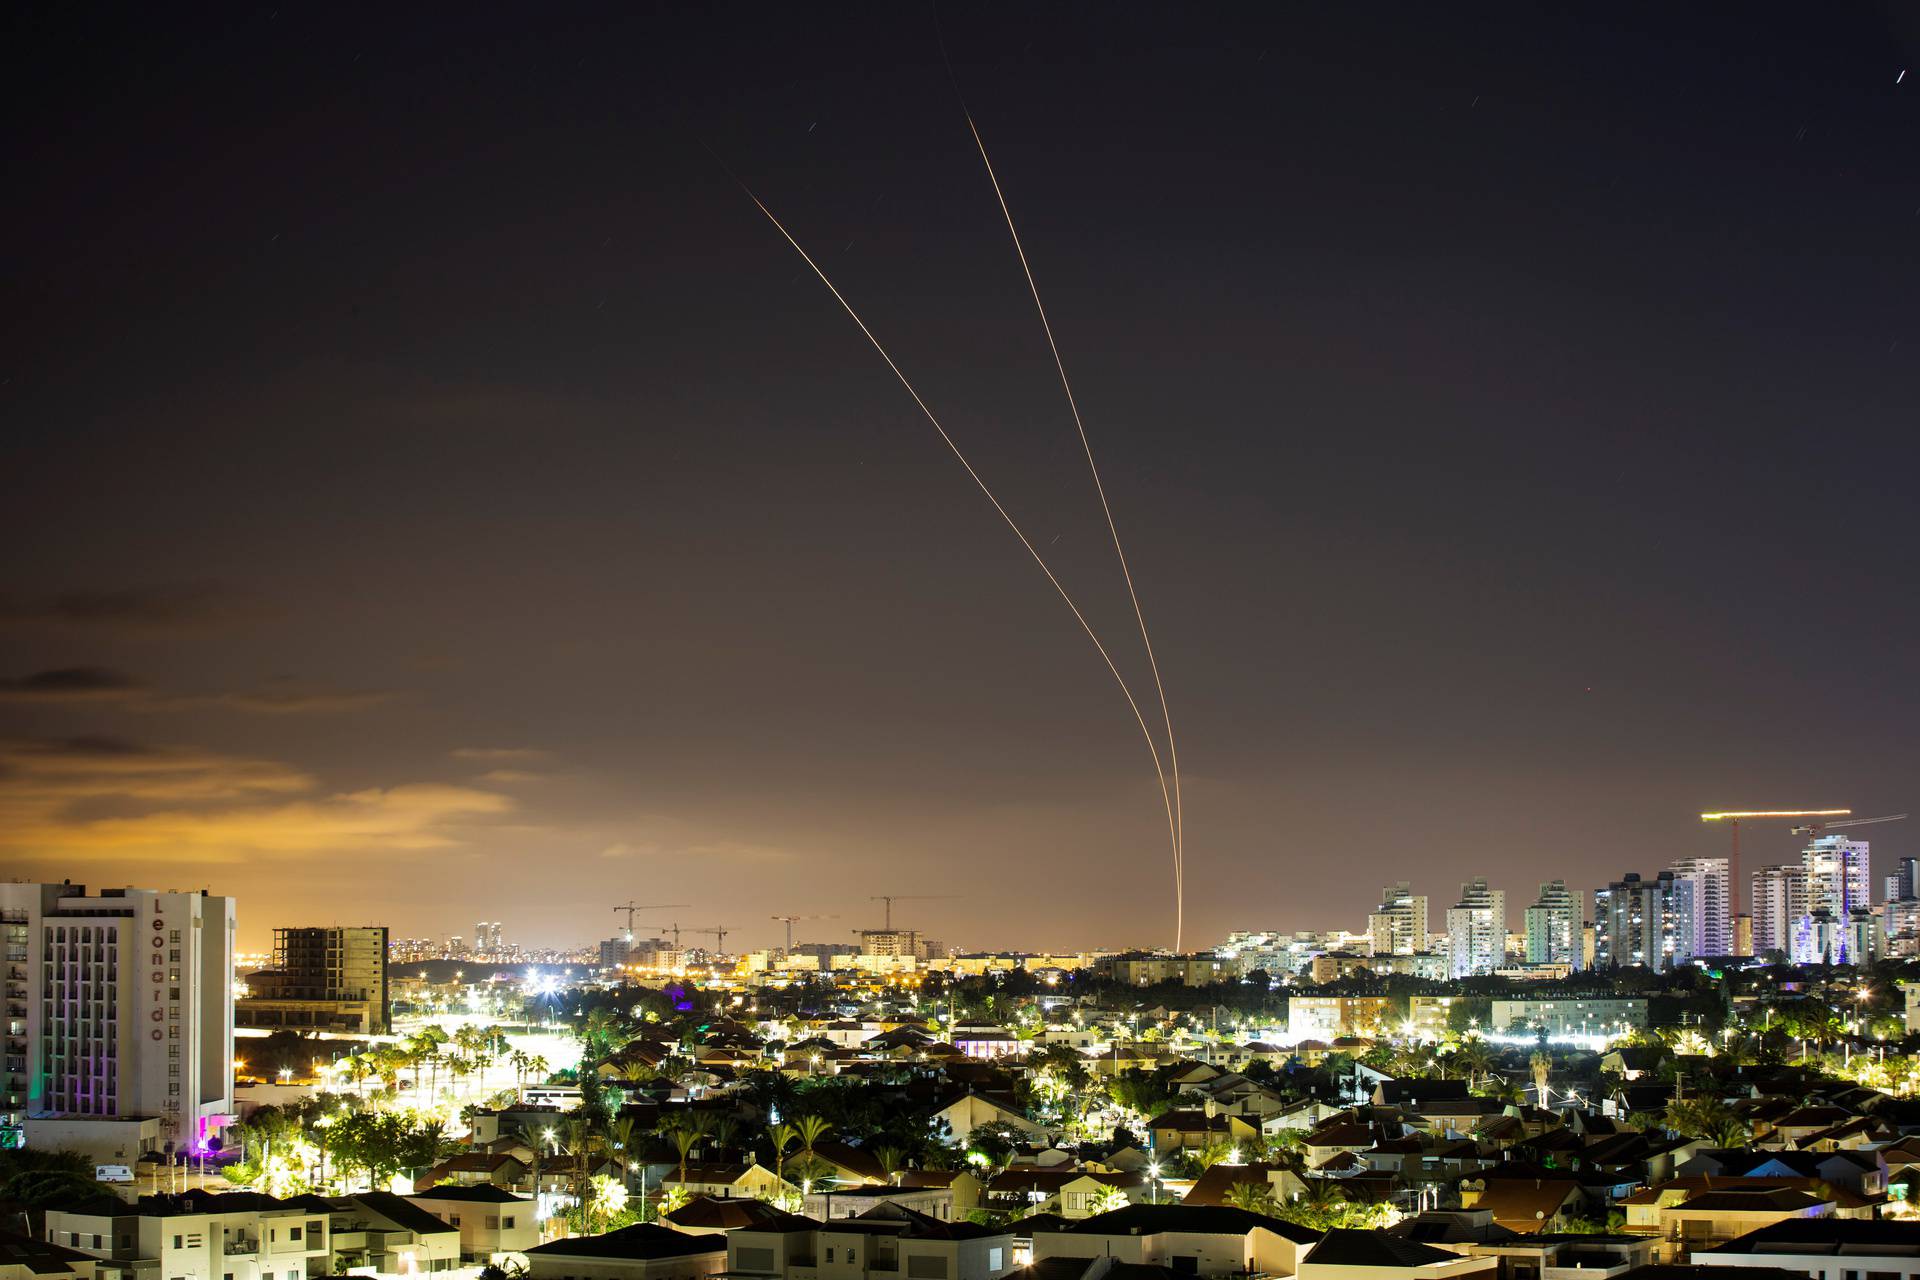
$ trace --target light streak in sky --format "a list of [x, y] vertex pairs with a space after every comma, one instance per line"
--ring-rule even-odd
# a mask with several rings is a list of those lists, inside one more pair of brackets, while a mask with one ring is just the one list
[[875, 349], [979, 489], [1032, 558], [1087, 635], [1119, 687], [1147, 743], [1166, 804], [1169, 834], [1177, 853], [1179, 843], [1177, 817], [1171, 801], [1167, 775], [1155, 737], [1125, 679], [1087, 618], [1032, 542], [985, 481], [896, 362], [831, 279], [744, 181], [729, 171], [730, 175], [833, 295]]
[[1184, 824], [1177, 747], [1164, 685], [1141, 605], [1106, 492], [1068, 375], [1033, 273], [1004, 194], [979, 131], [962, 100], [962, 110], [1001, 209], [1038, 313], [1076, 429], [1080, 438], [1133, 609], [1154, 682], [1164, 724], [1172, 784], [1173, 845], [1176, 904], [1176, 952], [1181, 952], [1184, 916]]

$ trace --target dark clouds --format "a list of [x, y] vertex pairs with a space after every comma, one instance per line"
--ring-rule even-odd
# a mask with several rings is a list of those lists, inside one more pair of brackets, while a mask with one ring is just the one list
[[124, 673], [101, 667], [74, 666], [40, 671], [19, 678], [0, 679], [0, 700], [55, 701], [92, 701], [104, 699], [122, 699], [141, 691], [142, 686]]
[[206, 694], [162, 693], [126, 674], [109, 668], [76, 666], [48, 670], [13, 679], [0, 679], [0, 702], [82, 703], [112, 701], [133, 712], [174, 713], [211, 709], [268, 715], [325, 715], [364, 711], [393, 701], [402, 695], [392, 691], [368, 690], [330, 690], [302, 686], [298, 682], [279, 681], [257, 690]]
[[25, 593], [0, 593], [0, 624], [53, 624], [133, 634], [219, 626], [263, 617], [269, 612], [261, 599], [251, 593], [215, 584], [199, 583], [56, 592], [37, 596]]

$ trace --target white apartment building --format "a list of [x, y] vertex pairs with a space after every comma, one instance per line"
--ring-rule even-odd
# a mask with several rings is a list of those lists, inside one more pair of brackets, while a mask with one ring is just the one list
[[1524, 955], [1529, 965], [1564, 963], [1578, 968], [1580, 963], [1580, 926], [1584, 923], [1582, 905], [1569, 891], [1563, 879], [1542, 883], [1538, 899], [1524, 911]]
[[1669, 869], [1675, 880], [1691, 884], [1692, 914], [1686, 924], [1688, 936], [1680, 940], [1676, 950], [1685, 957], [1733, 955], [1734, 943], [1730, 891], [1731, 881], [1729, 859], [1724, 857], [1696, 857], [1677, 861]]
[[1507, 924], [1505, 891], [1491, 888], [1485, 878], [1476, 878], [1462, 886], [1460, 901], [1446, 913], [1450, 956], [1450, 977], [1457, 978], [1491, 973], [1504, 965]]
[[1863, 963], [1873, 957], [1855, 941], [1860, 936], [1854, 917], [1871, 909], [1871, 881], [1868, 842], [1852, 840], [1841, 834], [1814, 838], [1802, 852], [1804, 914], [1796, 917], [1788, 949], [1793, 963]]
[[1786, 953], [1790, 951], [1795, 921], [1807, 913], [1803, 868], [1793, 865], [1774, 865], [1757, 868], [1751, 875], [1751, 904], [1752, 950], [1757, 957], [1775, 951]]
[[234, 900], [226, 897], [131, 888], [102, 890], [95, 896], [75, 884], [0, 883], [0, 928], [5, 934], [5, 1093], [0, 1096], [0, 1142], [75, 1149], [118, 1163], [170, 1142], [185, 1150], [225, 1124], [232, 1110]]
[[1413, 895], [1410, 883], [1401, 882], [1383, 888], [1381, 906], [1368, 918], [1368, 931], [1371, 943], [1371, 953], [1376, 956], [1417, 954], [1427, 946], [1428, 900], [1424, 895]]

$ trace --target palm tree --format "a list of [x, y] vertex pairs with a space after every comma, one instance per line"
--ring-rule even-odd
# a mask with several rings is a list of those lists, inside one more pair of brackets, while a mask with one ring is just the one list
[[1549, 1102], [1548, 1084], [1552, 1064], [1550, 1054], [1543, 1048], [1535, 1051], [1529, 1060], [1538, 1095], [1538, 1104], [1541, 1109], [1547, 1109]]
[[530, 1175], [536, 1202], [541, 1192], [541, 1161], [543, 1149], [550, 1139], [552, 1131], [539, 1128], [533, 1121], [521, 1121], [517, 1128], [517, 1135], [531, 1150]]
[[626, 1187], [630, 1179], [630, 1165], [636, 1122], [633, 1116], [618, 1116], [609, 1123], [607, 1133], [610, 1144], [618, 1153], [621, 1173], [620, 1186]]
[[1249, 1180], [1234, 1183], [1229, 1189], [1224, 1198], [1229, 1205], [1251, 1212], [1269, 1215], [1275, 1210], [1274, 1194], [1270, 1182]]
[[1234, 1146], [1228, 1139], [1213, 1139], [1192, 1153], [1195, 1161], [1203, 1171], [1225, 1161], [1233, 1152]]
[[711, 1126], [714, 1149], [717, 1154], [722, 1156], [732, 1149], [739, 1126], [738, 1118], [730, 1114], [722, 1114], [714, 1119]]
[[810, 1114], [798, 1118], [793, 1127], [802, 1146], [805, 1156], [810, 1160], [814, 1159], [814, 1147], [832, 1128], [831, 1123], [819, 1116]]
[[767, 1131], [767, 1136], [773, 1146], [776, 1164], [776, 1177], [784, 1179], [784, 1164], [787, 1150], [799, 1137], [793, 1125], [782, 1123], [771, 1126]]
[[1470, 1090], [1479, 1076], [1489, 1070], [1494, 1060], [1494, 1053], [1484, 1040], [1476, 1036], [1465, 1039], [1455, 1052], [1454, 1057], [1467, 1070]]
[[589, 1217], [588, 1195], [589, 1191], [590, 1156], [599, 1145], [600, 1136], [585, 1115], [577, 1115], [566, 1120], [566, 1145], [573, 1162], [571, 1184], [574, 1198], [580, 1210], [583, 1226]]
[[677, 1126], [667, 1131], [669, 1138], [679, 1157], [679, 1179], [683, 1185], [687, 1178], [688, 1158], [691, 1151], [700, 1142], [700, 1135], [688, 1126]]

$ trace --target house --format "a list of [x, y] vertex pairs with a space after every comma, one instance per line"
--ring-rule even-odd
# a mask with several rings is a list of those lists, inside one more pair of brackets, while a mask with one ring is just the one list
[[1004, 1124], [1033, 1137], [1045, 1137], [1048, 1131], [1022, 1114], [1008, 1101], [997, 1100], [972, 1090], [968, 1090], [940, 1107], [931, 1116], [932, 1122], [945, 1124], [956, 1142], [964, 1143], [975, 1128], [991, 1124]]
[[700, 1196], [661, 1216], [663, 1222], [677, 1230], [689, 1233], [724, 1234], [730, 1230], [788, 1216], [767, 1202], [750, 1198], [730, 1198], [722, 1199]]
[[457, 1269], [461, 1261], [461, 1231], [408, 1201], [403, 1197], [385, 1192], [368, 1192], [333, 1201], [330, 1222], [330, 1240], [335, 1266], [344, 1263], [347, 1269], [370, 1268], [381, 1274], [415, 1274]]
[[1664, 1243], [1666, 1259], [1685, 1261], [1688, 1254], [1724, 1244], [1759, 1229], [1789, 1219], [1821, 1218], [1833, 1214], [1834, 1203], [1810, 1192], [1780, 1185], [1694, 1192], [1679, 1203], [1658, 1210], [1658, 1236]]
[[102, 1268], [143, 1280], [304, 1280], [312, 1263], [324, 1267], [330, 1254], [330, 1205], [319, 1197], [303, 1196], [282, 1200], [252, 1192], [213, 1193], [195, 1190], [172, 1196], [145, 1196], [132, 1206], [110, 1197], [72, 1210], [47, 1210], [45, 1228], [47, 1242], [117, 1265]]
[[1455, 1280], [1461, 1276], [1494, 1280], [1499, 1267], [1497, 1259], [1464, 1256], [1439, 1247], [1377, 1231], [1333, 1229], [1307, 1252], [1295, 1272], [1300, 1280]]
[[1388, 1228], [1389, 1233], [1397, 1237], [1465, 1253], [1471, 1245], [1512, 1242], [1521, 1238], [1515, 1233], [1495, 1223], [1491, 1213], [1479, 1210], [1425, 1210]]
[[727, 1274], [732, 1277], [792, 1280], [863, 1280], [871, 1273], [904, 1275], [912, 1280], [995, 1280], [1013, 1270], [1012, 1234], [964, 1222], [941, 1222], [896, 1206], [881, 1204], [860, 1217], [827, 1223], [798, 1215], [788, 1215], [731, 1231], [727, 1238]]
[[1389, 1136], [1373, 1126], [1353, 1121], [1335, 1121], [1312, 1132], [1303, 1140], [1302, 1151], [1310, 1168], [1318, 1169], [1342, 1155], [1350, 1154], [1356, 1156], [1372, 1147], [1379, 1141]]
[[1920, 1275], [1920, 1223], [1908, 1221], [1868, 1221], [1828, 1218], [1786, 1220], [1760, 1229], [1713, 1248], [1694, 1252], [1694, 1265], [1742, 1269], [1731, 1274], [1728, 1280], [1746, 1280], [1752, 1268], [1783, 1268], [1820, 1280], [1857, 1280], [1862, 1275], [1881, 1280], [1916, 1280]]
[[817, 1188], [804, 1198], [803, 1213], [824, 1222], [860, 1216], [881, 1203], [898, 1205], [937, 1220], [945, 1221], [955, 1219], [953, 1191], [950, 1186], [898, 1186], [884, 1183], [832, 1188]]
[[1814, 1180], [1868, 1195], [1877, 1195], [1887, 1189], [1886, 1158], [1884, 1152], [1856, 1150], [1816, 1151], [1772, 1151], [1738, 1148], [1698, 1150], [1675, 1169], [1676, 1175], [1754, 1178], [1800, 1178]]
[[1774, 1123], [1771, 1132], [1763, 1139], [1756, 1139], [1756, 1145], [1793, 1146], [1801, 1140], [1856, 1119], [1854, 1114], [1838, 1106], [1813, 1104], [1800, 1107], [1778, 1118]]
[[1488, 1211], [1499, 1226], [1521, 1235], [1565, 1230], [1579, 1209], [1581, 1188], [1578, 1183], [1569, 1179], [1518, 1178], [1492, 1178], [1465, 1182], [1461, 1187], [1462, 1208]]
[[0, 1280], [92, 1280], [99, 1260], [90, 1255], [8, 1231], [0, 1231]]
[[953, 1033], [952, 1043], [959, 1052], [970, 1058], [988, 1060], [1021, 1055], [1027, 1051], [1027, 1044], [1016, 1036], [1000, 1028], [959, 1028]]
[[535, 1202], [488, 1184], [468, 1187], [441, 1186], [405, 1197], [407, 1201], [460, 1231], [462, 1258], [468, 1262], [498, 1262], [521, 1255], [539, 1242]]
[[489, 1185], [524, 1193], [532, 1193], [531, 1165], [515, 1155], [506, 1153], [466, 1152], [443, 1161], [430, 1169], [417, 1180], [416, 1188], [424, 1190], [443, 1183], [460, 1186]]
[[727, 1270], [727, 1244], [724, 1235], [685, 1233], [654, 1224], [639, 1223], [598, 1235], [569, 1237], [526, 1250], [527, 1273], [531, 1280], [704, 1280]]
[[867, 1023], [851, 1020], [837, 1020], [828, 1023], [820, 1029], [820, 1036], [836, 1047], [852, 1049], [860, 1046], [882, 1032], [877, 1023]]
[[[1621, 1197], [1619, 1204], [1626, 1214], [1626, 1230], [1656, 1236], [1672, 1244], [1669, 1254], [1694, 1246], [1682, 1243], [1682, 1236], [1720, 1243], [1787, 1217], [1838, 1217], [1848, 1219], [1871, 1219], [1885, 1201], [1884, 1195], [1866, 1195], [1809, 1178], [1682, 1177]], [[1720, 1201], [1711, 1198], [1723, 1195], [1762, 1195], [1775, 1192], [1792, 1193], [1773, 1202], [1761, 1199]], [[1718, 1215], [1718, 1226], [1702, 1224]], [[1691, 1223], [1683, 1233], [1681, 1222]]]
[[984, 1207], [1023, 1214], [1032, 1213], [1057, 1214], [1067, 1220], [1082, 1220], [1104, 1210], [1117, 1193], [1135, 1204], [1148, 1196], [1149, 1179], [1138, 1172], [1106, 1172], [1070, 1167], [1058, 1169], [1009, 1169], [992, 1179], [985, 1189]]
[[826, 1164], [828, 1171], [825, 1177], [845, 1184], [884, 1183], [889, 1180], [889, 1173], [872, 1152], [837, 1141], [819, 1141], [812, 1149], [813, 1156]]
[[1164, 1112], [1147, 1125], [1154, 1151], [1162, 1156], [1181, 1149], [1200, 1150], [1217, 1143], [1236, 1144], [1258, 1137], [1259, 1129], [1238, 1115], [1212, 1114], [1202, 1109], [1177, 1109]]
[[1125, 1264], [1168, 1267], [1181, 1274], [1214, 1277], [1259, 1273], [1286, 1275], [1295, 1272], [1301, 1252], [1319, 1240], [1320, 1232], [1233, 1207], [1176, 1204], [1137, 1204], [1080, 1221], [1031, 1230], [1035, 1264], [1054, 1258], [1087, 1258], [1109, 1256]]
[[1205, 1169], [1182, 1200], [1182, 1204], [1203, 1206], [1214, 1205], [1227, 1205], [1235, 1187], [1245, 1184], [1266, 1188], [1275, 1203], [1288, 1203], [1305, 1192], [1305, 1185], [1299, 1176], [1286, 1166], [1269, 1163], [1254, 1163], [1235, 1165], [1220, 1163]]
[[1471, 1257], [1494, 1259], [1498, 1263], [1500, 1280], [1614, 1280], [1650, 1265], [1658, 1242], [1646, 1238], [1620, 1234], [1570, 1234], [1542, 1233], [1467, 1244], [1462, 1251]]
[[798, 1193], [801, 1189], [768, 1167], [757, 1163], [720, 1165], [688, 1165], [683, 1175], [677, 1167], [659, 1180], [662, 1191], [678, 1187], [690, 1197], [705, 1196], [722, 1199], [746, 1197], [772, 1200]]

